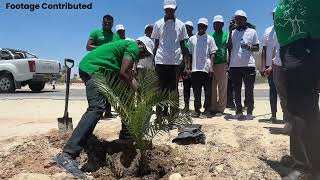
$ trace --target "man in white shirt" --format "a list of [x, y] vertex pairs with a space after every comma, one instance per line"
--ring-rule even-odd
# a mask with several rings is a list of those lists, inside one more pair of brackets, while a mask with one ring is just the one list
[[[241, 10], [237, 10], [234, 15], [237, 26], [236, 29], [229, 33], [228, 47], [231, 53], [230, 62], [230, 71], [235, 94], [236, 112], [235, 119], [242, 119], [253, 120], [254, 97], [254, 93], [253, 93], [256, 74], [255, 67], [255, 60], [253, 54], [254, 51], [259, 51], [259, 42], [257, 33], [254, 29], [247, 27], [247, 14]], [[243, 112], [243, 108], [241, 102], [241, 95], [242, 81], [245, 85], [245, 98], [247, 102], [247, 114], [244, 118]]]
[[[164, 6], [165, 16], [159, 20], [155, 23], [151, 37], [153, 39], [155, 39], [155, 48], [154, 52], [155, 56], [154, 61], [155, 59], [156, 71], [158, 75], [160, 87], [162, 90], [177, 91], [179, 68], [179, 66], [186, 55], [188, 55], [188, 51], [185, 46], [184, 42], [188, 37], [184, 23], [175, 17], [175, 12], [177, 8], [176, 0], [164, 0]], [[161, 110], [158, 106], [157, 110], [158, 114], [162, 111], [164, 116], [168, 113], [167, 109]]]
[[189, 51], [192, 56], [191, 79], [194, 96], [195, 100], [194, 101], [194, 108], [195, 110], [191, 117], [197, 118], [200, 116], [201, 100], [201, 95], [202, 87], [204, 87], [205, 96], [205, 100], [204, 107], [205, 110], [203, 114], [208, 117], [212, 116], [210, 112], [211, 104], [212, 82], [213, 67], [215, 56], [217, 49], [218, 49], [212, 36], [208, 35], [206, 31], [208, 27], [208, 20], [205, 18], [200, 18], [198, 22], [198, 33], [189, 39]]
[[[153, 58], [153, 56], [151, 56], [140, 60], [137, 65], [137, 70], [139, 75], [139, 73], [145, 73], [143, 72], [149, 69], [154, 69]], [[152, 39], [150, 38], [153, 30], [153, 26], [151, 25], [147, 25], [145, 28], [145, 36], [141, 37], [146, 40], [144, 41], [147, 42], [146, 46], [153, 50], [154, 50], [154, 43]]]

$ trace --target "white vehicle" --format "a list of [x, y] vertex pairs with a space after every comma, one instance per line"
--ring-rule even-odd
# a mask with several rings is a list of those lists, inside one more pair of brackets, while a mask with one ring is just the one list
[[61, 66], [59, 62], [54, 60], [39, 59], [37, 56], [29, 52], [24, 51], [20, 50], [5, 48], [0, 49], [0, 93], [10, 93], [15, 92], [16, 89], [20, 89], [23, 85], [24, 86], [28, 85], [31, 90], [36, 92], [40, 91], [45, 87], [45, 83], [51, 80], [55, 76], [59, 76]]

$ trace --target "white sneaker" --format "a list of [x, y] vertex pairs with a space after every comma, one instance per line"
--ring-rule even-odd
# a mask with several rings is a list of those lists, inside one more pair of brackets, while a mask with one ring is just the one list
[[255, 117], [251, 114], [247, 114], [245, 117], [246, 120], [253, 120], [254, 118]]

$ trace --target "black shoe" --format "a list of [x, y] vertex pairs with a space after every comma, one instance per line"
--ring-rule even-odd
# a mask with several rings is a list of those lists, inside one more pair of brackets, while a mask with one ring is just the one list
[[278, 123], [277, 122], [277, 119], [275, 115], [273, 115], [270, 117], [270, 121], [274, 124]]
[[78, 177], [79, 178], [85, 178], [86, 176], [87, 175], [78, 168], [78, 164], [76, 162], [69, 154], [65, 153], [61, 153], [54, 157], [54, 161], [56, 161], [56, 162], [60, 167], [64, 169], [70, 173], [74, 176]]
[[200, 116], [200, 111], [194, 111], [191, 115], [191, 117], [195, 118], [199, 118]]
[[107, 112], [105, 112], [104, 117], [105, 118], [110, 118], [108, 119], [115, 118], [119, 115], [117, 113]]
[[201, 114], [207, 118], [211, 118], [212, 117], [212, 113], [210, 111], [206, 110]]

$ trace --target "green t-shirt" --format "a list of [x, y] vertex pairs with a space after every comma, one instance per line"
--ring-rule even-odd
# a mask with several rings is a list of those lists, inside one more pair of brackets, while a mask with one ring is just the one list
[[108, 43], [101, 46], [89, 52], [81, 61], [79, 65], [79, 68], [83, 71], [89, 74], [93, 74], [94, 72], [98, 72], [102, 70], [104, 71], [119, 72], [122, 64], [123, 57], [128, 57], [134, 60], [134, 61], [138, 61], [139, 57], [139, 48], [136, 42], [128, 40], [119, 40], [119, 41]]
[[274, 22], [276, 32], [280, 46], [284, 46], [295, 41], [299, 39], [303, 39], [308, 37], [315, 38], [320, 38], [320, 12], [319, 14], [320, 6], [320, 0], [280, 0], [277, 8], [275, 14], [275, 24]]
[[213, 37], [218, 48], [218, 49], [216, 53], [215, 60], [215, 64], [220, 64], [227, 63], [227, 45], [228, 37], [229, 33], [227, 32], [223, 32], [219, 33], [215, 32], [209, 34]]
[[98, 29], [90, 33], [90, 35], [89, 39], [93, 41], [95, 46], [100, 46], [106, 43], [113, 42], [119, 40], [120, 40], [120, 38], [116, 33], [102, 30], [103, 29]]

